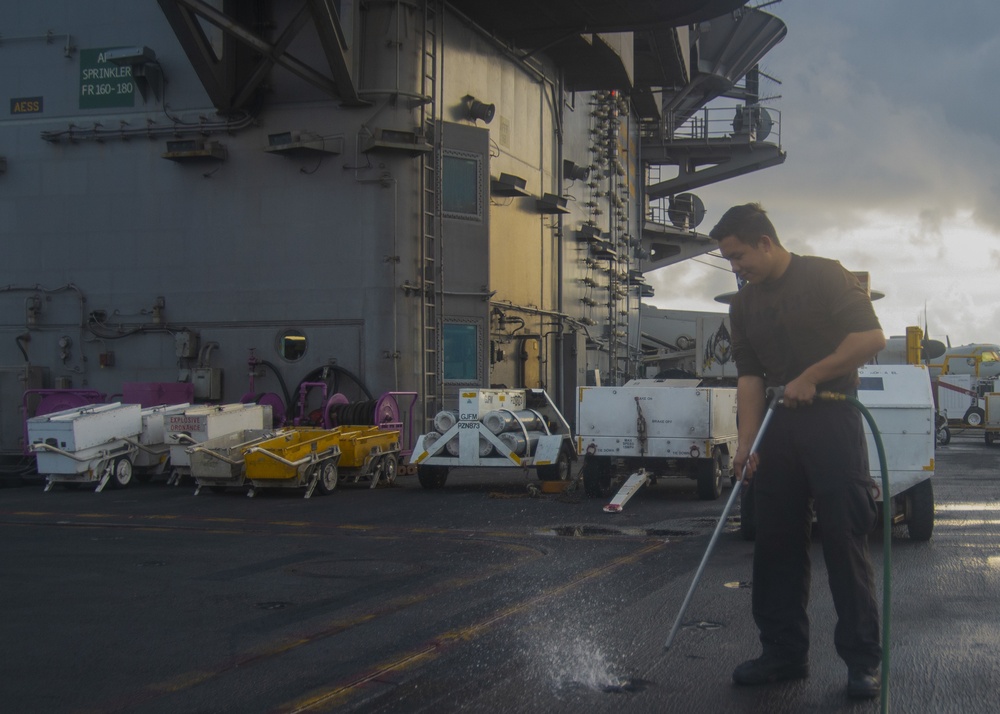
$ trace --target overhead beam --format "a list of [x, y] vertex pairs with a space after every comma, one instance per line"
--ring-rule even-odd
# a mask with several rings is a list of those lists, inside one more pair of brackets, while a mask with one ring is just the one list
[[651, 257], [641, 265], [644, 274], [653, 272], [661, 268], [680, 263], [691, 258], [697, 257], [718, 248], [718, 244], [707, 235], [647, 220], [643, 225], [641, 239], [642, 247]]
[[347, 54], [349, 49], [344, 35], [339, 16], [330, 0], [307, 0], [309, 5], [319, 37], [331, 71], [341, 97], [345, 104], [360, 106], [370, 103], [361, 99], [352, 77]]
[[194, 13], [188, 8], [181, 8], [175, 0], [158, 0], [161, 9], [179, 41], [191, 64], [214, 106], [224, 113], [233, 109], [232, 94], [221, 64]]
[[680, 174], [675, 178], [647, 186], [645, 190], [647, 197], [651, 200], [663, 198], [688, 191], [783, 163], [786, 157], [786, 152], [776, 145], [764, 142], [755, 142], [744, 146], [738, 151], [735, 146], [731, 148], [727, 158], [719, 157], [716, 163], [701, 169], [694, 169], [695, 162], [685, 158], [683, 152], [675, 152], [673, 160], [652, 161], [645, 153], [643, 158], [650, 164], [667, 164], [678, 165], [681, 169]]
[[[157, 0], [213, 103], [222, 112], [232, 111], [248, 104], [273, 67], [280, 66], [331, 97], [337, 97], [349, 106], [368, 106], [371, 102], [361, 99], [351, 73], [349, 51], [339, 18], [331, 0], [305, 0], [276, 41], [268, 42], [226, 13], [201, 0]], [[288, 49], [309, 19], [313, 19], [332, 77], [289, 54]], [[242, 62], [243, 71], [232, 63], [239, 61], [238, 57], [216, 55], [199, 20], [210, 23], [224, 33], [225, 37], [247, 48], [261, 59], [255, 64]]]
[[291, 72], [302, 79], [332, 96], [339, 96], [336, 85], [328, 78], [289, 54], [277, 52], [274, 45], [265, 41], [249, 30], [236, 23], [227, 15], [199, 0], [173, 0], [188, 8], [218, 27], [238, 41]]
[[[238, 107], [248, 103], [275, 63], [270, 57], [264, 56], [246, 82], [234, 102]], [[273, 46], [274, 51], [278, 53], [284, 53], [287, 48], [298, 34], [302, 27], [309, 21], [308, 6], [303, 4]]]

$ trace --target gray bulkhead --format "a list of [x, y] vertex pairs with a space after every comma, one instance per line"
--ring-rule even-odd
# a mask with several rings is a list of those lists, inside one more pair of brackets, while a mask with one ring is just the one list
[[[364, 382], [375, 396], [390, 390], [424, 391], [423, 368], [427, 345], [425, 296], [435, 292], [443, 352], [475, 344], [472, 367], [456, 358], [437, 383], [447, 405], [461, 385], [545, 387], [567, 406], [587, 370], [608, 371], [607, 322], [638, 307], [638, 297], [608, 301], [610, 273], [573, 234], [589, 220], [606, 232], [636, 233], [640, 202], [637, 130], [626, 111], [615, 110], [614, 160], [593, 174], [597, 182], [562, 180], [563, 160], [586, 166], [596, 162], [594, 110], [599, 103], [619, 104], [605, 94], [565, 91], [556, 68], [540, 52], [527, 63], [471, 24], [446, 10], [436, 19], [433, 96], [420, 100], [427, 87], [421, 63], [425, 50], [422, 3], [341, 3], [348, 62], [364, 106], [344, 105], [280, 65], [271, 68], [257, 100], [227, 114], [219, 114], [160, 7], [153, 3], [71, 2], [21, 4], [5, 26], [0, 83], [12, 113], [0, 118], [0, 153], [6, 160], [0, 179], [0, 228], [5, 254], [0, 274], [0, 448], [18, 451], [21, 431], [20, 395], [25, 386], [89, 388], [117, 395], [125, 382], [191, 380], [196, 372], [209, 375], [210, 400], [237, 401], [249, 390], [248, 359], [251, 351], [280, 371], [288, 390], [332, 361]], [[426, 111], [433, 111], [429, 153], [366, 149], [379, 129], [420, 134]], [[130, 76], [133, 67], [101, 59], [107, 49], [150, 47], [163, 78]], [[422, 175], [427, 157], [444, 173], [451, 164], [476, 184], [444, 185], [428, 199]], [[323, 62], [320, 40], [306, 28], [287, 49], [303, 62]], [[494, 195], [490, 184], [504, 172], [525, 179], [525, 196]], [[432, 288], [421, 281], [430, 264], [420, 249], [427, 220], [437, 241]], [[497, 107], [489, 124], [467, 117], [467, 96]], [[276, 135], [288, 134], [313, 147], [296, 152], [267, 151]], [[275, 27], [285, 27], [298, 4], [272, 2]], [[271, 368], [257, 374], [255, 391], [282, 391]], [[545, 194], [567, 197], [562, 212], [546, 213], [537, 200]], [[287, 332], [306, 338], [304, 352], [292, 360]], [[40, 111], [14, 112], [15, 100], [40, 99]], [[625, 201], [615, 217], [606, 194], [617, 191]], [[364, 398], [346, 377], [339, 386], [351, 399]], [[222, 33], [205, 24], [213, 48], [223, 48]], [[193, 145], [206, 155], [181, 157]]]

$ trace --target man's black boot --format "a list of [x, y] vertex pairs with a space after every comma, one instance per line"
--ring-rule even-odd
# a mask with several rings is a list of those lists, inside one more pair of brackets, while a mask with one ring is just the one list
[[848, 694], [851, 698], [862, 699], [871, 699], [877, 697], [880, 692], [880, 680], [877, 668], [859, 667], [850, 667], [848, 673], [848, 684], [847, 686]]
[[749, 660], [737, 666], [733, 672], [733, 681], [739, 685], [749, 686], [766, 684], [795, 679], [807, 678], [809, 674], [808, 662], [789, 661], [765, 654], [755, 659]]

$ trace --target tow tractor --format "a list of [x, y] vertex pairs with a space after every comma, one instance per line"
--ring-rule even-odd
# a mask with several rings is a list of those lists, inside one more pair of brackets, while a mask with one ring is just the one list
[[413, 450], [412, 463], [416, 463], [419, 482], [424, 488], [433, 489], [444, 486], [450, 469], [459, 467], [534, 468], [539, 480], [568, 482], [571, 460], [576, 458], [570, 427], [564, 417], [543, 389], [464, 389], [459, 392], [459, 410], [439, 412], [434, 419], [435, 430], [418, 437]]

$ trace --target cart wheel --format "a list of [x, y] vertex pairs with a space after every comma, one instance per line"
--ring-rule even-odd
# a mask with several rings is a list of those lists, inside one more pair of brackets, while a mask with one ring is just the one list
[[930, 539], [933, 531], [934, 519], [934, 501], [932, 484], [929, 478], [908, 489], [904, 494], [906, 509], [906, 519], [909, 536], [912, 540], [925, 541]]
[[444, 466], [418, 466], [417, 474], [419, 482], [424, 489], [435, 489], [443, 487], [446, 483], [448, 472], [448, 468]]
[[605, 457], [587, 456], [584, 460], [582, 471], [585, 491], [589, 497], [598, 498], [606, 498], [611, 493], [612, 461]]
[[539, 466], [536, 468], [538, 479], [545, 481], [565, 481], [569, 479], [570, 473], [570, 468], [569, 457], [565, 450], [560, 450], [555, 463], [550, 465]]
[[387, 453], [382, 458], [382, 462], [379, 467], [381, 471], [380, 483], [384, 481], [386, 485], [392, 486], [398, 474], [398, 456], [394, 453]]
[[977, 407], [970, 407], [964, 416], [964, 420], [968, 425], [976, 427], [983, 425], [985, 414], [983, 410]]
[[749, 484], [742, 487], [742, 491], [740, 495], [740, 516], [741, 520], [740, 529], [744, 540], [751, 541], [755, 540], [756, 534], [756, 522], [755, 501], [753, 485]]
[[949, 426], [943, 426], [938, 429], [936, 434], [937, 444], [943, 446], [949, 444], [951, 439], [951, 434]]
[[339, 477], [336, 463], [332, 460], [327, 460], [318, 467], [319, 469], [317, 487], [320, 492], [325, 495], [332, 493], [337, 487]]
[[715, 500], [719, 498], [723, 489], [723, 482], [722, 453], [720, 447], [714, 447], [711, 459], [702, 459], [697, 461], [697, 490], [699, 498], [703, 500]]
[[126, 456], [121, 456], [114, 459], [109, 485], [113, 488], [124, 488], [128, 486], [132, 479], [133, 473], [133, 468], [131, 460]]

